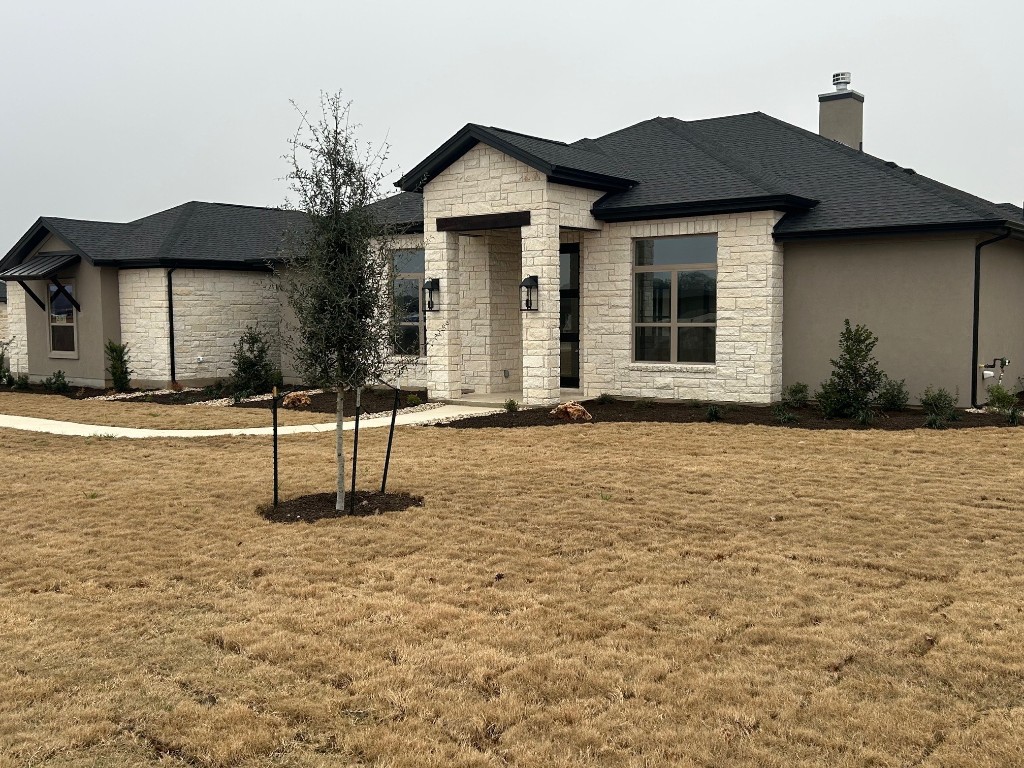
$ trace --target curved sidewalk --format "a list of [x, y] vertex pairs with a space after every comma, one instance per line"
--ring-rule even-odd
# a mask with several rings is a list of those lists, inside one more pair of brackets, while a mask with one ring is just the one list
[[[273, 431], [271, 427], [183, 430], [177, 429], [161, 429], [135, 428], [82, 424], [70, 422], [0, 414], [0, 428], [71, 436], [94, 437], [151, 438], [190, 438], [228, 436], [270, 436]], [[456, 405], [444, 405], [437, 408], [405, 414], [400, 411], [396, 419], [396, 426], [429, 424], [450, 419], [480, 415], [495, 412], [493, 408]], [[335, 431], [335, 421], [324, 423], [278, 427], [278, 434], [284, 436], [297, 434]], [[360, 429], [390, 426], [391, 414], [360, 420]], [[354, 428], [354, 417], [348, 416], [345, 421], [343, 429], [347, 431]]]

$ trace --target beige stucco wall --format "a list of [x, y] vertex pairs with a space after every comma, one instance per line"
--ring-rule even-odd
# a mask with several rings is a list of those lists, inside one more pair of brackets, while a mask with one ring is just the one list
[[[77, 351], [73, 357], [59, 357], [50, 352], [48, 314], [18, 288], [21, 299], [27, 355], [27, 370], [32, 380], [38, 381], [61, 369], [70, 383], [84, 386], [103, 387], [109, 383], [104, 347], [107, 339], [120, 341], [120, 329], [117, 273], [116, 269], [94, 267], [83, 260], [60, 271], [56, 276], [62, 283], [72, 285], [74, 296], [81, 306], [81, 310], [76, 312], [77, 336]], [[27, 281], [32, 291], [45, 302], [48, 294], [48, 281]], [[38, 249], [38, 253], [65, 250], [64, 244], [51, 237]]]
[[[875, 353], [883, 369], [892, 377], [905, 380], [913, 401], [929, 385], [959, 390], [961, 405], [969, 404], [971, 377], [971, 337], [973, 310], [973, 268], [974, 238], [965, 236], [838, 240], [785, 243], [784, 280], [785, 289], [783, 382], [787, 385], [798, 381], [807, 383], [813, 390], [831, 374], [830, 359], [838, 355], [838, 339], [845, 319], [866, 325], [880, 338]], [[1005, 301], [983, 301], [985, 317], [1004, 310], [995, 307], [1010, 305], [1014, 287], [986, 287], [986, 295], [1005, 292]], [[991, 343], [983, 337], [981, 350], [1002, 349], [1002, 343]], [[986, 278], [998, 279], [994, 270], [986, 271]], [[1019, 316], [1019, 308], [1013, 308], [1013, 317]], [[1017, 281], [1017, 293], [1024, 285]]]
[[[1008, 240], [986, 246], [982, 251], [981, 305], [979, 331], [979, 364], [992, 363], [994, 358], [1007, 357], [1010, 361], [1002, 383], [1014, 392], [1024, 388], [1018, 379], [1024, 375], [1024, 241]], [[996, 380], [992, 379], [984, 383], [979, 383], [979, 403], [987, 400], [986, 386]]]

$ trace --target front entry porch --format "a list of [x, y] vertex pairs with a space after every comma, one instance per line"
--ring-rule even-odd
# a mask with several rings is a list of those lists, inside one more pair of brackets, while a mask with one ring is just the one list
[[[580, 244], [563, 244], [559, 224], [546, 221], [545, 210], [494, 216], [472, 216], [435, 220], [436, 231], [425, 231], [426, 280], [438, 279], [435, 310], [427, 313], [427, 362], [431, 397], [450, 401], [501, 405], [511, 398], [524, 405], [551, 405], [580, 396]], [[535, 286], [526, 302], [524, 283]]]

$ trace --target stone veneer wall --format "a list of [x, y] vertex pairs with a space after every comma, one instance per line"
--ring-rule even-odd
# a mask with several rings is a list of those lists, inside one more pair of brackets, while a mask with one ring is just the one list
[[28, 373], [28, 356], [26, 302], [28, 298], [24, 290], [16, 283], [7, 283], [8, 299], [6, 307], [6, 314], [7, 328], [4, 340], [13, 338], [13, 343], [8, 351], [9, 361], [9, 370], [16, 375]]
[[[581, 340], [581, 384], [587, 397], [606, 392], [625, 396], [767, 403], [780, 398], [782, 385], [783, 249], [772, 238], [772, 231], [781, 214], [769, 211], [649, 222], [610, 223], [601, 231], [582, 234], [581, 279], [582, 329]], [[718, 233], [717, 331], [715, 364], [633, 363], [632, 358], [632, 243], [635, 238]]]
[[237, 270], [179, 269], [173, 273], [173, 290], [175, 333], [175, 363], [177, 379], [182, 382], [208, 382], [231, 377], [233, 349], [248, 325], [256, 325], [267, 334], [271, 342], [271, 359], [280, 361], [280, 328], [281, 318], [280, 297], [272, 273]]
[[150, 385], [164, 385], [170, 380], [169, 346], [166, 277], [166, 270], [159, 268], [123, 269], [118, 272], [118, 290], [122, 343], [128, 343], [133, 371], [133, 384]]
[[[457, 397], [462, 384], [481, 380], [488, 365], [495, 369], [494, 345], [478, 353], [474, 346], [482, 343], [473, 330], [485, 323], [473, 309], [469, 328], [460, 318], [461, 305], [482, 300], [484, 280], [478, 274], [478, 244], [463, 252], [454, 233], [436, 232], [436, 218], [529, 210], [532, 224], [521, 229], [521, 276], [538, 275], [540, 282], [540, 311], [521, 313], [523, 402], [529, 404], [551, 403], [559, 394], [558, 242], [581, 241], [581, 386], [588, 397], [604, 392], [627, 396], [757, 402], [770, 402], [781, 394], [782, 348], [782, 249], [771, 236], [780, 214], [772, 211], [627, 223], [595, 222], [589, 210], [602, 193], [548, 182], [543, 173], [480, 143], [424, 186], [427, 276], [442, 278], [442, 311], [428, 315], [428, 337], [438, 335], [429, 355], [430, 387], [436, 397]], [[633, 239], [703, 233], [718, 234], [718, 321], [715, 365], [640, 363], [632, 362], [632, 247]]]
[[0, 343], [6, 342], [10, 339], [8, 323], [8, 310], [6, 301], [0, 302]]
[[520, 312], [518, 307], [520, 274], [520, 239], [516, 230], [493, 230], [476, 237], [460, 237], [460, 270], [459, 329], [462, 336], [462, 386], [477, 393], [495, 393], [518, 392], [522, 385], [522, 342]]

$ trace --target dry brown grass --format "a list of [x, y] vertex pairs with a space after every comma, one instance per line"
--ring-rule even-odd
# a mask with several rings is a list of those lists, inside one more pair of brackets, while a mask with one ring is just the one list
[[[0, 765], [376, 766], [1004, 766], [1024, 764], [1021, 490], [1024, 430], [825, 432], [696, 424], [575, 426], [507, 431], [400, 430], [393, 468], [394, 489], [424, 495], [424, 507], [386, 516], [287, 525], [265, 522], [253, 510], [269, 493], [267, 441], [222, 439], [193, 442], [63, 438], [0, 431], [6, 494], [0, 518]], [[318, 435], [284, 441], [286, 496], [331, 488], [332, 436]], [[365, 434], [366, 488], [379, 469], [384, 432]]]
[[[259, 409], [190, 405], [163, 405], [154, 403], [74, 400], [63, 396], [18, 392], [0, 392], [0, 413], [29, 417], [107, 426], [164, 429], [216, 429], [266, 427], [271, 425], [270, 410]], [[279, 409], [279, 425], [312, 424], [334, 422], [334, 415]]]

